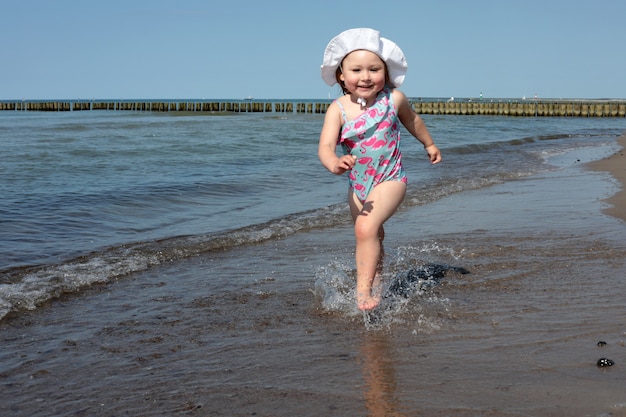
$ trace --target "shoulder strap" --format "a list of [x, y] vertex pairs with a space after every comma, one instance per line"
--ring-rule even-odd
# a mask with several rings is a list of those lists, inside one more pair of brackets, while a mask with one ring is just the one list
[[340, 110], [342, 115], [342, 119], [344, 123], [347, 121], [347, 116], [345, 112], [345, 110], [343, 106], [340, 102], [339, 99], [334, 99], [335, 103], [336, 103]]

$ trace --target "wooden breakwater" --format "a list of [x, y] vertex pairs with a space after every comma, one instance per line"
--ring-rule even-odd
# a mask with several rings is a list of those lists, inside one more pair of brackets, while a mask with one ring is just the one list
[[[34, 111], [51, 112], [108, 110], [112, 111], [159, 112], [254, 113], [262, 112], [287, 113], [325, 113], [331, 101], [327, 100], [318, 102], [308, 101], [304, 102], [292, 101], [206, 101], [202, 100], [188, 101], [101, 101], [97, 100], [87, 101], [33, 101], [24, 100], [20, 101], [0, 101], [0, 111]], [[626, 117], [626, 100], [478, 100], [458, 100], [454, 101], [419, 99], [411, 99], [412, 106], [417, 113], [435, 115], [484, 115], [534, 117]]]
[[51, 112], [105, 110], [115, 111], [162, 112], [231, 112], [235, 113], [252, 112], [272, 112], [291, 113], [295, 111], [299, 113], [324, 113], [329, 103], [316, 103], [245, 101], [241, 102], [237, 101], [133, 101], [26, 101], [6, 101], [0, 102], [0, 111], [36, 111]]
[[412, 102], [415, 111], [421, 114], [464, 115], [487, 115], [533, 117], [626, 117], [626, 101], [616, 100], [578, 100], [574, 101], [560, 100], [551, 101], [547, 100], [492, 101], [480, 100], [482, 101], [441, 101], [437, 102], [417, 101]]

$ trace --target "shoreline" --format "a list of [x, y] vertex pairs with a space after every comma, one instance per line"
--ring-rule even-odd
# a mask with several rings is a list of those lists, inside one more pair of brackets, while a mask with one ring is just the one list
[[[388, 226], [388, 276], [425, 264], [453, 265], [469, 269], [469, 274], [448, 273], [439, 286], [387, 305], [379, 329], [368, 327], [372, 323], [343, 310], [351, 301], [345, 295], [353, 266], [353, 236], [350, 224], [322, 229], [312, 229], [281, 238], [168, 261], [78, 294], [67, 294], [41, 308], [1, 322], [3, 387], [0, 397], [0, 413], [17, 417], [36, 417], [46, 415], [271, 415], [278, 416], [307, 415], [314, 409], [329, 417], [390, 414], [459, 416], [494, 414], [516, 417], [528, 416], [624, 414], [623, 333], [626, 251], [622, 236], [626, 225], [600, 214], [600, 200], [615, 190], [610, 176], [598, 175], [568, 155], [565, 168], [464, 193], [454, 193], [433, 203], [400, 209]], [[600, 356], [617, 361], [613, 369], [598, 369]], [[588, 162], [596, 153], [589, 146], [580, 151]], [[322, 291], [330, 295], [329, 308], [321, 304]]]
[[624, 152], [626, 145], [626, 132], [617, 141], [622, 148], [612, 155], [606, 158], [596, 161], [591, 162], [587, 165], [591, 170], [607, 172], [617, 180], [622, 188], [614, 195], [604, 200], [602, 200], [611, 205], [603, 210], [604, 213], [622, 220], [626, 222], [626, 158]]

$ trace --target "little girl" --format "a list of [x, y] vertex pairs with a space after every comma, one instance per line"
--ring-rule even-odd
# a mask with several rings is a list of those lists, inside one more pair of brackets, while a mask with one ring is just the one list
[[[321, 162], [332, 174], [341, 175], [349, 171], [349, 190], [348, 201], [355, 228], [357, 281], [356, 286], [356, 299], [359, 310], [375, 309], [382, 297], [380, 277], [383, 259], [384, 222], [393, 215], [405, 197], [407, 182], [401, 161], [399, 120], [406, 129], [423, 144], [432, 164], [441, 162], [441, 155], [422, 120], [413, 110], [405, 95], [397, 89], [404, 81], [407, 65], [404, 54], [395, 43], [379, 36], [379, 32], [368, 28], [346, 30], [332, 39], [326, 47], [321, 71], [323, 80], [329, 85], [340, 84], [344, 94], [328, 107], [320, 136], [318, 154]], [[337, 143], [342, 145], [344, 155], [338, 157], [336, 152]]]

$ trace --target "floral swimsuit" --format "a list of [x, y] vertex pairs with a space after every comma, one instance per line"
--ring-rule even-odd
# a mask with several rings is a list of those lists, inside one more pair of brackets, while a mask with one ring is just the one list
[[336, 102], [341, 110], [344, 123], [338, 141], [345, 153], [356, 156], [356, 163], [349, 174], [349, 185], [361, 202], [365, 202], [371, 190], [377, 185], [385, 181], [393, 180], [406, 183], [407, 179], [401, 164], [401, 153], [399, 148], [400, 136], [400, 131], [397, 114], [390, 89], [385, 88], [378, 94], [375, 104], [355, 119], [348, 121], [344, 109], [337, 99]]

